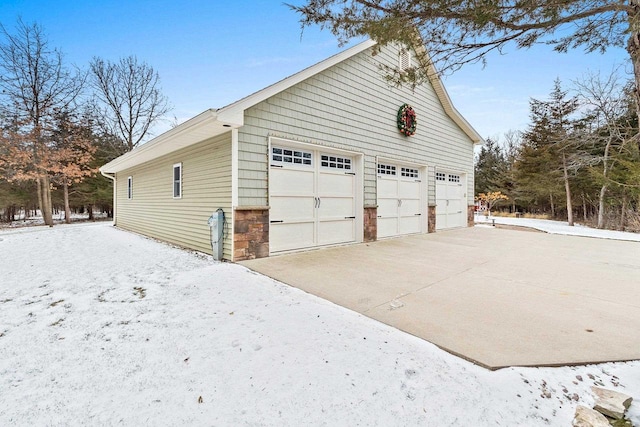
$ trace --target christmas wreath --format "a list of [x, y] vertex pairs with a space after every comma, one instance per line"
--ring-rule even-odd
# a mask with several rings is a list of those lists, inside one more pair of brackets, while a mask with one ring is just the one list
[[400, 108], [397, 115], [397, 125], [400, 132], [406, 136], [411, 136], [415, 134], [417, 125], [417, 119], [416, 114], [412, 107], [407, 104], [403, 104]]

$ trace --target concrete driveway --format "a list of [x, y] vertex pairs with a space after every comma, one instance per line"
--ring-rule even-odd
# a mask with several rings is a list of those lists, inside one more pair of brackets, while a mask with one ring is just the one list
[[640, 243], [491, 228], [476, 227], [423, 235], [417, 235], [363, 244], [323, 249], [242, 262], [249, 268], [422, 338], [450, 352], [491, 369], [509, 366], [552, 366], [640, 359]]

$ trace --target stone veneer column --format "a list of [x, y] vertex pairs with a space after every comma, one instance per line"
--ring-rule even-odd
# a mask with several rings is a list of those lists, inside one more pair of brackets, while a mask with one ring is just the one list
[[233, 232], [234, 245], [233, 262], [265, 257], [269, 256], [269, 207], [236, 207], [234, 213], [234, 234]]
[[428, 206], [428, 233], [434, 233], [436, 230], [436, 206]]
[[469, 227], [473, 227], [475, 220], [474, 222], [475, 207], [474, 205], [470, 205], [469, 207], [468, 205], [467, 226]]
[[364, 232], [363, 241], [366, 242], [377, 241], [377, 207], [364, 207]]

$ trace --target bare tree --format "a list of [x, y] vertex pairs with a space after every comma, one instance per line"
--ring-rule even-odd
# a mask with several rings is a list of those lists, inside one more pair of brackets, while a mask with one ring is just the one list
[[68, 109], [81, 93], [85, 80], [85, 75], [79, 72], [72, 73], [64, 66], [62, 53], [57, 49], [50, 47], [48, 40], [41, 26], [37, 24], [27, 24], [18, 19], [15, 33], [10, 32], [0, 23], [0, 34], [4, 39], [0, 44], [0, 96], [4, 99], [1, 105], [3, 118], [11, 117], [12, 128], [10, 133], [20, 137], [4, 141], [8, 144], [20, 144], [21, 162], [14, 163], [13, 168], [19, 168], [18, 175], [27, 180], [34, 180], [37, 185], [38, 202], [45, 224], [53, 225], [50, 181], [51, 149], [47, 134], [48, 127], [57, 109]]
[[602, 165], [599, 174], [601, 185], [598, 197], [598, 209], [597, 228], [604, 228], [605, 197], [610, 183], [610, 174], [616, 163], [616, 158], [614, 150], [619, 151], [632, 137], [636, 132], [628, 114], [629, 102], [628, 91], [625, 91], [625, 84], [621, 82], [618, 74], [615, 70], [607, 76], [591, 73], [573, 82], [579, 97], [592, 128], [589, 134], [589, 138], [596, 149], [590, 163]]
[[106, 134], [117, 136], [123, 139], [129, 152], [149, 135], [149, 129], [171, 109], [167, 99], [161, 92], [159, 75], [151, 66], [144, 62], [139, 62], [135, 56], [129, 56], [114, 63], [96, 57], [89, 63], [92, 76], [91, 83], [95, 90], [96, 104], [96, 112], [100, 118]]

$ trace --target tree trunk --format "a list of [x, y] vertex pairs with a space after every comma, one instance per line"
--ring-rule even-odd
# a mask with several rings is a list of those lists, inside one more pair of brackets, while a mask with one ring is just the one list
[[620, 219], [620, 230], [624, 231], [625, 230], [626, 216], [627, 194], [625, 193], [627, 192], [623, 193], [622, 203]]
[[49, 178], [47, 174], [43, 174], [41, 182], [42, 184], [42, 196], [43, 206], [41, 206], [41, 213], [43, 217], [45, 225], [53, 226], [52, 207], [51, 193], [50, 182]]
[[583, 219], [585, 223], [587, 222], [588, 218], [587, 210], [587, 206], [586, 199], [584, 193], [582, 193], [583, 211]]
[[[43, 194], [42, 187], [43, 189], [42, 182], [42, 176], [38, 176], [36, 183], [37, 194], [38, 202], [38, 206], [42, 216], [43, 216], [44, 219], [44, 203]], [[25, 215], [25, 221], [29, 216], [30, 215]]]
[[69, 196], [68, 187], [69, 189], [68, 181], [65, 177], [63, 180], [63, 191], [64, 201], [65, 219], [65, 223], [70, 225], [71, 221], [71, 214], [69, 202]]
[[551, 214], [552, 218], [555, 218], [555, 207], [554, 202], [553, 195], [551, 192], [550, 196], [550, 200]]
[[94, 220], [93, 210], [93, 206], [94, 205], [90, 204], [88, 206], [88, 215], [89, 213], [88, 219], [90, 220]]
[[564, 151], [562, 157], [563, 165], [563, 169], [566, 198], [567, 211], [568, 225], [570, 226], [574, 226], [573, 214], [572, 207], [572, 201], [570, 187], [569, 182], [569, 178], [566, 161], [566, 156]]
[[604, 227], [604, 200], [607, 188], [607, 184], [603, 185], [600, 191], [599, 198], [598, 209], [598, 213], [597, 228], [599, 229], [603, 229]]
[[[632, 9], [628, 14], [629, 26], [633, 30], [627, 44], [627, 50], [630, 56], [631, 62], [633, 66], [634, 84], [634, 89], [633, 93], [635, 101], [636, 113], [640, 122], [640, 32], [637, 31], [638, 25], [638, 20], [640, 17], [640, 4], [638, 0], [630, 0], [629, 4]], [[639, 135], [636, 135], [636, 142], [640, 147], [640, 140]]]

